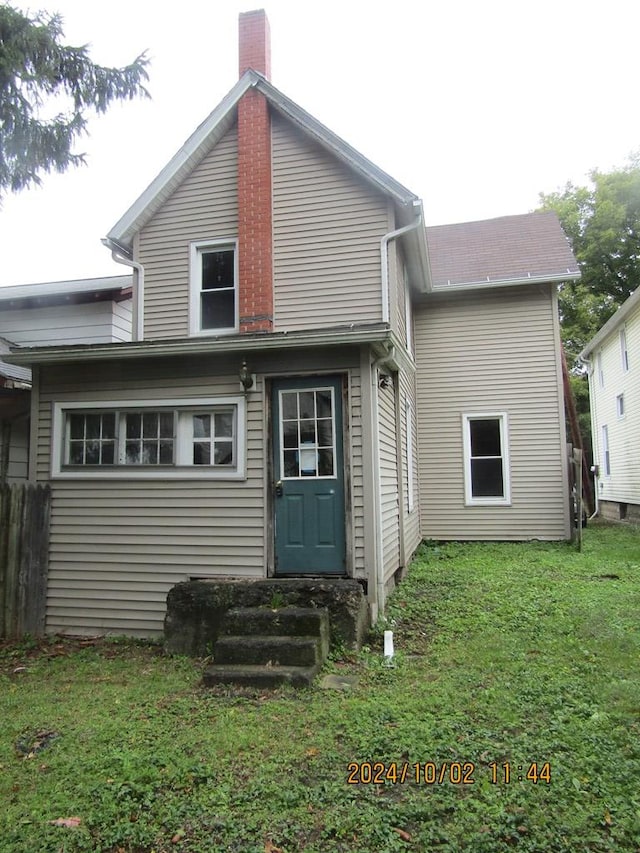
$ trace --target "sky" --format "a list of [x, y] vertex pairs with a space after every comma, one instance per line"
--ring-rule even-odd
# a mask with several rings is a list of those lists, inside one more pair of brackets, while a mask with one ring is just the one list
[[[584, 185], [594, 167], [604, 171], [623, 166], [632, 152], [640, 150], [640, 110], [638, 106], [638, 42], [640, 2], [621, 0], [587, 4], [582, 0], [438, 0], [322, 0], [264, 0], [272, 37], [272, 84], [422, 199], [428, 226], [530, 212], [539, 205], [539, 193], [560, 190], [568, 181]], [[91, 59], [103, 65], [122, 66], [146, 49], [151, 60], [149, 90], [153, 98], [113, 105], [105, 115], [90, 118], [89, 132], [75, 147], [86, 155], [87, 165], [60, 175], [45, 175], [41, 187], [4, 198], [0, 212], [0, 286], [128, 273], [128, 269], [114, 263], [100, 241], [237, 81], [237, 22], [239, 12], [261, 7], [250, 0], [187, 0], [165, 5], [147, 0], [40, 0], [32, 6], [63, 15], [66, 44], [90, 44]], [[26, 11], [30, 5], [15, 0], [12, 5]]]

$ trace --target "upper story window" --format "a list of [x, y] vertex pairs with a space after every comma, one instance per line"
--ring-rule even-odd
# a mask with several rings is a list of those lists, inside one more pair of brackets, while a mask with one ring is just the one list
[[611, 461], [609, 445], [608, 429], [608, 425], [603, 425], [601, 430], [602, 438], [602, 464], [604, 471], [604, 475], [608, 477], [611, 475]]
[[476, 505], [510, 505], [510, 480], [507, 436], [508, 432], [507, 417], [505, 413], [491, 414], [463, 415], [463, 432], [465, 467], [465, 499], [467, 504]]
[[190, 334], [216, 334], [234, 332], [238, 330], [237, 287], [238, 278], [237, 269], [237, 247], [235, 241], [203, 241], [191, 243], [190, 255]]
[[622, 328], [620, 332], [620, 343], [621, 359], [623, 373], [629, 371], [629, 360], [627, 347], [626, 334], [626, 329]]
[[598, 350], [596, 361], [597, 367], [598, 383], [600, 388], [604, 388], [605, 381], [604, 378], [603, 361], [603, 357], [602, 350]]

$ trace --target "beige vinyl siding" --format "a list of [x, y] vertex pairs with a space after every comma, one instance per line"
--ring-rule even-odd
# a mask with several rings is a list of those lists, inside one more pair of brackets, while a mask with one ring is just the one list
[[381, 321], [380, 240], [390, 227], [387, 201], [338, 161], [280, 117], [274, 116], [272, 122], [275, 326], [278, 331]]
[[142, 230], [138, 240], [137, 259], [145, 268], [144, 309], [144, 338], [186, 337], [189, 332], [189, 251], [191, 242], [199, 240], [236, 238], [238, 229], [237, 181], [237, 130], [234, 126], [218, 143], [184, 181]]
[[400, 565], [400, 528], [397, 455], [396, 444], [396, 386], [395, 381], [386, 388], [378, 388], [379, 453], [380, 479], [380, 492], [382, 527], [382, 542], [384, 578], [386, 584]]
[[[161, 634], [167, 593], [174, 584], [192, 577], [264, 577], [267, 571], [266, 509], [267, 477], [264, 376], [260, 374], [257, 389], [247, 395], [246, 480], [135, 480], [102, 481], [94, 479], [53, 480], [47, 628], [48, 632]], [[168, 399], [239, 394], [238, 357], [217, 357], [213, 374], [210, 361], [179, 359], [164, 359], [92, 365], [90, 372], [73, 367], [42, 369], [37, 474], [43, 482], [50, 477], [51, 414], [53, 402]], [[344, 415], [353, 428], [347, 436], [353, 467], [350, 503], [355, 507], [363, 506], [358, 351], [324, 351], [262, 355], [260, 362], [267, 376], [291, 373], [291, 363], [296, 365], [296, 375], [313, 372], [313, 365], [321, 363], [325, 372], [347, 373], [351, 390], [350, 409]], [[363, 575], [363, 540], [361, 523], [354, 525], [355, 574]]]
[[[479, 539], [512, 540], [535, 538], [554, 539], [565, 538], [568, 532], [564, 415], [557, 344], [558, 330], [555, 296], [551, 287], [542, 286], [467, 293], [447, 299], [432, 299], [415, 310], [421, 529], [423, 537], [442, 539]], [[478, 413], [508, 414], [511, 487], [511, 506], [465, 506], [462, 415]]]
[[50, 346], [60, 345], [110, 343], [131, 339], [131, 316], [130, 305], [127, 319], [126, 302], [97, 301], [93, 303], [81, 303], [51, 306], [40, 308], [26, 308], [3, 310], [0, 322], [0, 334], [19, 346]]
[[[640, 439], [640, 305], [603, 341], [602, 347], [592, 353], [591, 395], [594, 462], [600, 466], [600, 475], [597, 482], [598, 495], [601, 500], [640, 505], [640, 454], [638, 450]], [[607, 425], [611, 472], [610, 476], [605, 476], [602, 442], [602, 426]], [[623, 371], [620, 341], [620, 332], [624, 324], [629, 366], [628, 372]], [[619, 418], [617, 410], [617, 397], [624, 394], [624, 416]], [[598, 372], [598, 355], [601, 351], [604, 387], [600, 387]]]

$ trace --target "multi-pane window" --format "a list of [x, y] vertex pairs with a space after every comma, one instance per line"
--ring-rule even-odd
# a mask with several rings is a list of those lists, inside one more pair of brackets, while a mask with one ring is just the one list
[[64, 410], [63, 404], [57, 404], [64, 437], [62, 465], [67, 467], [130, 468], [184, 466], [237, 467], [238, 459], [238, 405], [223, 405], [214, 408], [202, 409], [127, 410], [91, 411]]
[[467, 503], [490, 504], [507, 504], [510, 500], [509, 473], [507, 439], [507, 419], [505, 414], [483, 414], [463, 416], [465, 461], [465, 491]]
[[68, 458], [69, 464], [78, 465], [113, 465], [116, 460], [117, 443], [116, 438], [116, 417], [114, 412], [106, 413], [76, 413], [69, 415], [68, 424]]
[[174, 424], [175, 417], [173, 412], [147, 412], [143, 413], [128, 413], [124, 415], [125, 430], [124, 449], [124, 464], [131, 465], [168, 465], [173, 464], [174, 456], [175, 432]]
[[192, 334], [207, 332], [223, 332], [234, 331], [237, 327], [237, 276], [235, 244], [218, 244], [194, 243], [191, 247], [191, 312], [190, 329]]
[[281, 415], [280, 434], [281, 470], [284, 478], [335, 477], [335, 433], [333, 388], [326, 389], [280, 391], [280, 409]]
[[234, 413], [230, 411], [216, 413], [194, 414], [192, 418], [193, 430], [193, 465], [232, 465], [234, 460]]

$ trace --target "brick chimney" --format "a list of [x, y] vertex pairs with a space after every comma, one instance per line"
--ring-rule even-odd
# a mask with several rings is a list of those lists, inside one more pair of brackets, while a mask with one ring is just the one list
[[[272, 331], [274, 310], [272, 257], [272, 192], [270, 116], [267, 101], [261, 93], [251, 89], [244, 94], [238, 105], [238, 198], [239, 220], [238, 232], [239, 254], [239, 305], [240, 333]], [[270, 78], [270, 30], [264, 9], [239, 14], [239, 70], [241, 75], [250, 68]]]

